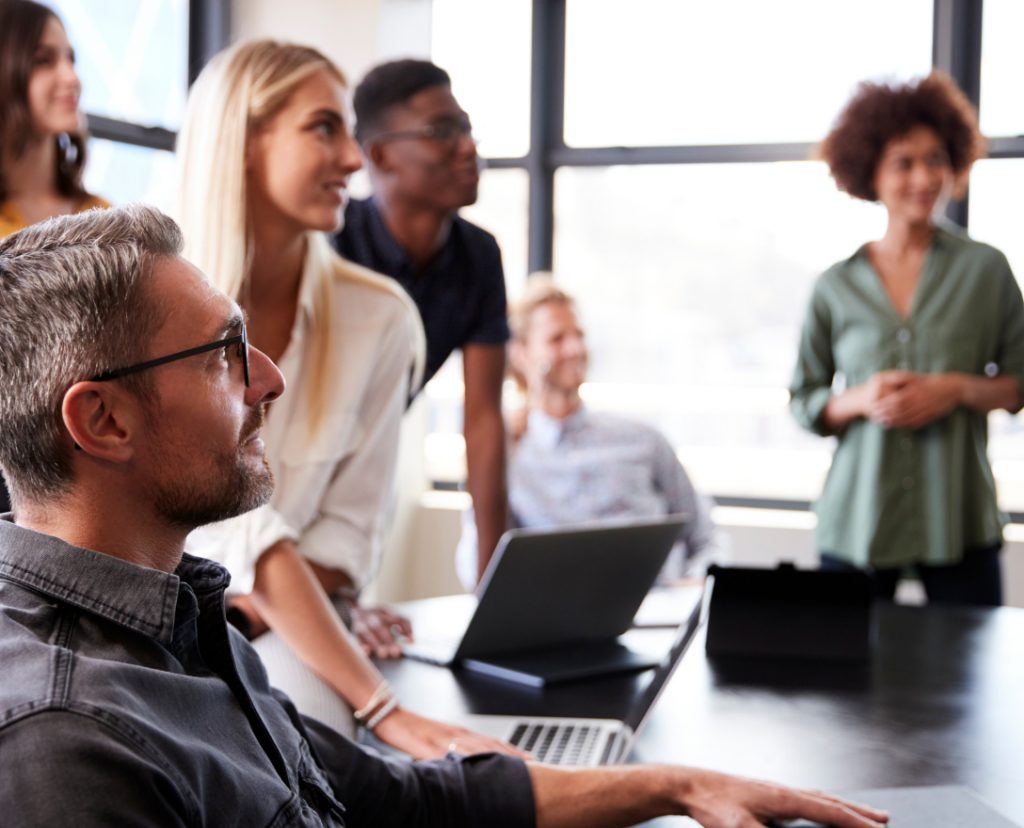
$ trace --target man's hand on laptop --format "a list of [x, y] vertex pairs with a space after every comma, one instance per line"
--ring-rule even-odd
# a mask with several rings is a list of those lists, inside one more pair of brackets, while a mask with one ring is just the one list
[[706, 828], [756, 828], [774, 820], [806, 819], [838, 828], [883, 828], [889, 820], [885, 812], [815, 791], [804, 791], [700, 769], [662, 766], [634, 766], [573, 770], [531, 763], [529, 767], [534, 790], [537, 812], [537, 828], [594, 828], [625, 825], [667, 815], [687, 815]]
[[409, 754], [416, 759], [437, 758], [452, 753], [464, 755], [493, 752], [502, 753], [528, 760], [530, 755], [503, 741], [472, 732], [464, 728], [428, 719], [400, 707], [382, 721], [374, 731], [376, 737], [389, 745]]

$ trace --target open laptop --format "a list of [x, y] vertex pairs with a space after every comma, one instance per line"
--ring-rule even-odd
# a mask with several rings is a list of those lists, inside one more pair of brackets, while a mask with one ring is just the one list
[[687, 619], [680, 627], [671, 648], [652, 675], [651, 681], [633, 703], [623, 719], [540, 717], [497, 715], [470, 715], [461, 722], [471, 729], [509, 742], [532, 753], [537, 760], [548, 763], [577, 766], [594, 766], [621, 762], [629, 755], [651, 712], [700, 626], [702, 603], [698, 596]]
[[475, 608], [469, 598], [466, 605], [471, 614], [466, 620], [446, 618], [444, 632], [416, 622], [416, 639], [402, 646], [405, 656], [444, 666], [461, 664], [464, 668], [533, 686], [655, 666], [656, 662], [617, 643], [616, 638], [629, 629], [633, 618], [685, 524], [685, 517], [674, 515], [667, 518], [541, 530], [514, 529], [504, 534], [483, 578]]

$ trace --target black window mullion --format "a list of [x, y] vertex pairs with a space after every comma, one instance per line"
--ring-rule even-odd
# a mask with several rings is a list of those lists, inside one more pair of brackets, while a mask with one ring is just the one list
[[815, 147], [815, 143], [792, 142], [780, 143], [719, 145], [696, 145], [586, 148], [564, 147], [554, 150], [550, 154], [553, 167], [564, 166], [596, 166], [727, 163], [752, 163], [772, 161], [801, 161], [810, 158]]
[[[980, 108], [980, 91], [983, 0], [935, 0], [933, 20], [933, 66], [944, 71], [953, 78], [976, 108]], [[967, 227], [969, 211], [968, 196], [961, 200], [949, 203], [945, 211], [949, 219], [962, 227]]]
[[173, 151], [176, 137], [175, 132], [162, 127], [145, 126], [140, 124], [87, 113], [89, 132], [92, 137], [130, 145], [162, 150]]
[[529, 178], [528, 263], [530, 271], [551, 269], [553, 260], [554, 194], [554, 173], [553, 154], [564, 148], [564, 101], [566, 0], [534, 0], [532, 11], [531, 112], [530, 147], [526, 162]]
[[192, 85], [207, 62], [230, 43], [231, 3], [220, 0], [189, 0], [188, 9], [188, 85]]

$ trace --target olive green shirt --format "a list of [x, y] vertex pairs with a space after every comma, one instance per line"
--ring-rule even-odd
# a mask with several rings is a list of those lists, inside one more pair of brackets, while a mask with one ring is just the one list
[[[936, 228], [907, 319], [896, 313], [863, 247], [825, 272], [815, 284], [801, 335], [798, 358], [790, 388], [792, 413], [805, 428], [825, 434], [820, 418], [833, 391], [862, 384], [883, 369], [902, 369], [925, 373], [963, 372], [980, 376], [1014, 376], [1024, 389], [1024, 301], [1004, 254], [948, 229]], [[862, 418], [851, 422], [840, 436], [822, 495], [817, 503], [817, 548], [860, 566], [897, 567], [916, 562], [941, 565], [960, 562], [964, 550], [1000, 543], [1005, 516], [998, 509], [993, 475], [987, 456], [987, 416], [961, 407], [920, 430], [888, 429]]]

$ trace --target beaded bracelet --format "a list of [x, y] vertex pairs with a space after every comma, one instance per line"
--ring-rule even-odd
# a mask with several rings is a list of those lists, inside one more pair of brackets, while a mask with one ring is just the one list
[[396, 697], [392, 695], [388, 700], [377, 712], [373, 717], [366, 722], [365, 727], [372, 732], [385, 718], [397, 709], [398, 705], [398, 701]]
[[365, 725], [368, 719], [378, 707], [385, 703], [394, 697], [393, 692], [387, 682], [382, 680], [375, 690], [366, 704], [360, 709], [353, 712], [354, 719], [361, 724]]

